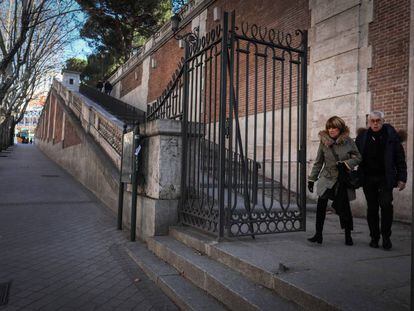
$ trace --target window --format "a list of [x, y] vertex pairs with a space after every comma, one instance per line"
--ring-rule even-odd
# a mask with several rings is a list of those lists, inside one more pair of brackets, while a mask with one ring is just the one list
[[74, 80], [72, 79], [73, 78], [69, 79], [69, 84], [72, 85], [74, 84]]

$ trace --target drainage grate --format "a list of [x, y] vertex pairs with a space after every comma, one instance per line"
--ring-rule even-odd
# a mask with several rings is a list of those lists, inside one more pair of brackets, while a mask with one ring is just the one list
[[11, 282], [6, 282], [8, 283], [0, 283], [0, 306], [7, 305], [8, 301], [8, 298], [11, 285]]
[[0, 157], [9, 157], [6, 155], [0, 155]]
[[56, 178], [61, 176], [58, 175], [41, 175], [41, 177], [50, 178]]

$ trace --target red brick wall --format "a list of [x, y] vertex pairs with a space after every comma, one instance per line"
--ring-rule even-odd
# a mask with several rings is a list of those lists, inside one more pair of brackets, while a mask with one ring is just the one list
[[52, 141], [53, 137], [53, 123], [54, 115], [56, 104], [56, 99], [49, 103], [48, 116], [48, 124], [50, 121], [50, 124], [48, 128], [48, 141]]
[[155, 52], [151, 57], [155, 59], [157, 65], [156, 68], [149, 68], [150, 79], [149, 79], [147, 103], [149, 103], [157, 99], [161, 95], [171, 78], [174, 72], [178, 67], [178, 63], [181, 57], [184, 56], [184, 50], [179, 47], [177, 40], [172, 38]]
[[[49, 138], [48, 142], [52, 140], [53, 126], [53, 119], [55, 108], [56, 110], [55, 134], [54, 139], [55, 137], [54, 143], [57, 143], [61, 141], [63, 127], [64, 125], [65, 130], [64, 147], [68, 147], [82, 143], [74, 128], [68, 119], [69, 118], [65, 118], [65, 123], [63, 126], [63, 116], [64, 112], [55, 95], [51, 92], [48, 100], [44, 107], [45, 110], [42, 117], [39, 121], [38, 130], [37, 129], [40, 140], [45, 140]], [[50, 119], [50, 125], [48, 124]]]
[[369, 42], [372, 46], [373, 50], [373, 58], [372, 67], [368, 72], [368, 78], [369, 88], [372, 94], [372, 108], [376, 110], [380, 110], [385, 112], [386, 121], [392, 124], [398, 129], [407, 129], [408, 82], [409, 52], [409, 32], [410, 10], [410, 0], [376, 0], [374, 3], [374, 19], [369, 28]]
[[59, 143], [62, 139], [61, 140], [62, 136], [63, 120], [63, 111], [59, 104], [58, 106], [57, 104], [56, 116], [55, 131], [54, 143]]
[[65, 129], [64, 144], [64, 148], [76, 145], [81, 143], [81, 141], [76, 132], [70, 121], [69, 122], [68, 118], [65, 118]]
[[139, 64], [138, 66], [124, 77], [121, 82], [121, 89], [120, 96], [122, 97], [124, 96], [131, 91], [141, 85], [142, 77], [142, 64]]
[[[290, 1], [280, 0], [259, 0], [253, 1], [231, 0], [219, 0], [214, 2], [208, 9], [207, 22], [207, 30], [213, 29], [217, 23], [213, 21], [213, 10], [215, 6], [220, 7], [222, 11], [232, 11], [234, 8], [236, 12], [236, 24], [240, 25], [241, 21], [247, 21], [249, 24], [254, 23], [279, 30], [293, 32], [297, 29], [308, 29], [310, 25], [310, 14], [307, 0], [294, 0]], [[152, 56], [155, 60], [157, 64], [156, 69], [150, 68], [150, 75], [147, 102], [151, 102], [161, 95], [177, 67], [178, 62], [184, 53], [184, 49], [179, 48], [178, 43], [175, 39], [171, 39], [156, 51]], [[263, 102], [259, 104], [258, 112], [263, 111]], [[184, 33], [190, 30], [191, 24], [186, 27], [187, 29], [182, 32]], [[266, 105], [270, 107], [271, 103], [267, 100]], [[254, 75], [253, 69], [249, 75]]]

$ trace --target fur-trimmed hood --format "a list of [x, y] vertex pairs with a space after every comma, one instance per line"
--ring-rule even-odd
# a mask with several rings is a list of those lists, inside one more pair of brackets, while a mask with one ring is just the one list
[[[328, 131], [326, 130], [321, 130], [318, 135], [322, 144], [328, 147], [329, 147], [335, 143], [335, 140], [330, 137]], [[338, 138], [336, 139], [336, 143], [340, 145], [340, 144], [344, 144], [345, 142], [349, 137], [349, 130], [347, 127], [344, 132], [340, 134]]]
[[[407, 132], [404, 130], [397, 130], [389, 124], [386, 123], [382, 126], [387, 130], [388, 134], [391, 134], [391, 137], [397, 137], [401, 143], [407, 140]], [[368, 131], [369, 128], [359, 128], [357, 131], [357, 136], [361, 135]]]

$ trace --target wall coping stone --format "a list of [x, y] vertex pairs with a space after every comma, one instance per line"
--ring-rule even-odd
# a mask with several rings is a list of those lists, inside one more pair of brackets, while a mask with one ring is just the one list
[[153, 121], [145, 123], [140, 125], [140, 132], [143, 136], [148, 137], [164, 135], [167, 136], [181, 136], [181, 121], [176, 120], [164, 119], [158, 119]]

